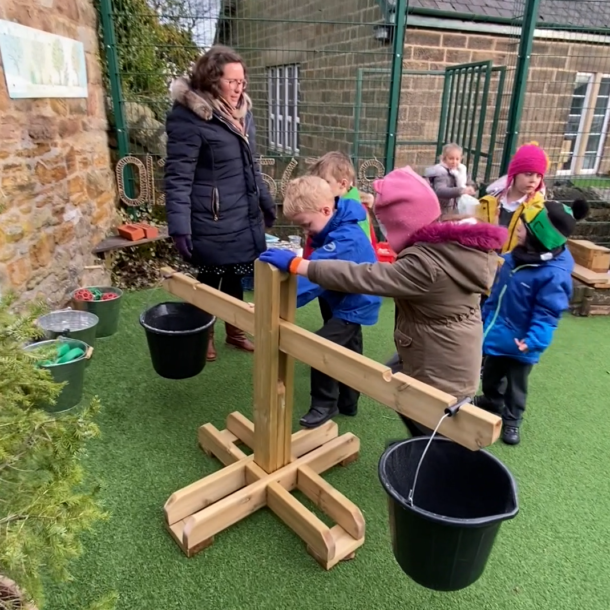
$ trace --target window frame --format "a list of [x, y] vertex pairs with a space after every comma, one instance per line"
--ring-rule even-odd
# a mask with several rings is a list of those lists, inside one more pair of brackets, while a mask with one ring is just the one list
[[299, 64], [284, 64], [267, 68], [268, 88], [268, 136], [269, 148], [275, 151], [291, 154], [299, 154], [299, 133], [300, 119], [298, 111], [299, 93]]
[[[573, 87], [572, 97], [570, 101], [570, 110], [575, 91], [578, 77], [587, 77], [586, 91], [583, 103], [583, 110], [581, 113], [573, 151], [569, 159], [570, 163], [569, 169], [558, 169], [555, 175], [572, 176], [577, 176], [596, 175], [604, 155], [605, 144], [608, 134], [608, 128], [610, 121], [610, 95], [608, 99], [600, 133], [600, 141], [595, 153], [595, 162], [593, 167], [588, 169], [581, 168], [584, 163], [584, 152], [580, 171], [576, 174], [576, 163], [579, 158], [579, 152], [584, 138], [589, 138], [592, 134], [590, 129], [586, 134], [583, 129], [583, 125], [591, 114], [593, 119], [597, 97], [593, 105], [591, 98], [593, 87], [597, 75], [600, 80], [610, 78], [610, 74], [602, 73], [601, 74], [589, 72], [577, 72]], [[566, 131], [569, 119], [572, 115], [568, 112], [568, 117], [565, 123], [563, 137], [572, 133]]]

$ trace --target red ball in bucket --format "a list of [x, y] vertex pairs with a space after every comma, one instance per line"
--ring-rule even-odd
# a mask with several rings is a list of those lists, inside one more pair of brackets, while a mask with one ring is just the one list
[[74, 293], [74, 297], [76, 300], [85, 301], [93, 301], [94, 299], [93, 295], [89, 290], [85, 289], [79, 289]]
[[104, 293], [101, 298], [102, 302], [103, 301], [113, 300], [119, 297], [118, 296], [117, 294], [112, 292], [107, 292], [109, 293]]

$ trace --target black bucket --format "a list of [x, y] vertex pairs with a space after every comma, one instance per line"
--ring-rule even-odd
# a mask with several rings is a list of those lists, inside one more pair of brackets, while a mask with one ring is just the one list
[[154, 370], [162, 377], [169, 379], [185, 379], [198, 375], [203, 369], [206, 363], [207, 343], [210, 330], [215, 321], [214, 317], [191, 304], [183, 302], [166, 302], [155, 305], [141, 314], [140, 323], [145, 329], [150, 354]]
[[[469, 586], [478, 580], [485, 568], [501, 523], [516, 516], [518, 507], [516, 483], [510, 471], [495, 457], [485, 450], [471, 451], [445, 438], [434, 437], [423, 459], [421, 459], [430, 437], [416, 437], [390, 446], [382, 455], [379, 466], [380, 480], [389, 497], [389, 515], [394, 556], [404, 572], [417, 583], [427, 588], [440, 591], [456, 591]], [[414, 481], [421, 460], [415, 488]]]

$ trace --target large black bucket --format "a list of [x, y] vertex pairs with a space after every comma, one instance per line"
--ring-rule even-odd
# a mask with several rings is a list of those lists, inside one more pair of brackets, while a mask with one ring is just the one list
[[188, 303], [180, 302], [168, 302], [155, 305], [141, 314], [140, 323], [145, 330], [151, 358], [154, 370], [162, 377], [169, 379], [185, 379], [198, 375], [203, 369], [206, 363], [207, 343], [210, 329], [216, 320], [213, 316]]
[[[441, 591], [453, 591], [465, 588], [477, 581], [484, 571], [501, 523], [516, 516], [518, 507], [516, 483], [508, 469], [496, 458], [485, 450], [471, 451], [445, 438], [434, 437], [422, 461], [421, 459], [431, 437], [416, 437], [390, 446], [381, 457], [379, 468], [380, 480], [389, 496], [389, 516], [394, 556], [404, 572], [415, 581], [426, 588]], [[421, 465], [414, 488], [415, 473], [421, 460]]]

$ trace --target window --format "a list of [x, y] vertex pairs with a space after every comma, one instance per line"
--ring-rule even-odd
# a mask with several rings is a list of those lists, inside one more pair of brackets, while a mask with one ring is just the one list
[[600, 161], [603, 154], [610, 113], [610, 75], [583, 73], [577, 75], [567, 123], [565, 128], [561, 162], [559, 174], [595, 174], [598, 170]]
[[270, 148], [286, 153], [295, 154], [299, 152], [299, 137], [300, 123], [298, 113], [299, 81], [299, 65], [285, 65], [268, 69], [268, 84], [269, 90], [268, 94], [269, 106], [269, 140]]

